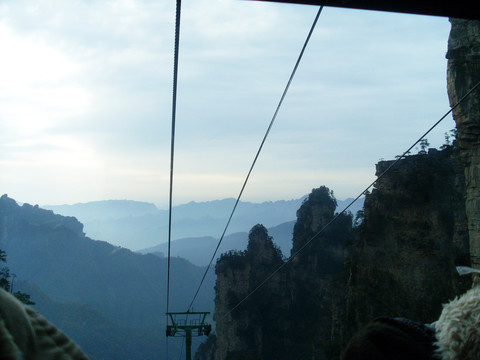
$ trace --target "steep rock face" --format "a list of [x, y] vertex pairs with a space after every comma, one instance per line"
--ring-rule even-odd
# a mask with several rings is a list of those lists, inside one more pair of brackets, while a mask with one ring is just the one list
[[[453, 110], [453, 116], [456, 122], [460, 152], [460, 156], [464, 163], [466, 182], [466, 210], [470, 240], [471, 263], [475, 267], [480, 269], [480, 89], [477, 89], [474, 93]], [[448, 51], [447, 56], [448, 62], [447, 81], [449, 98], [452, 106], [458, 102], [471, 88], [480, 81], [480, 21], [476, 21], [457, 19], [450, 19], [452, 26], [448, 43]]]
[[312, 191], [297, 213], [297, 222], [294, 228], [292, 255], [304, 247], [292, 260], [292, 267], [289, 272], [289, 284], [291, 288], [291, 317], [288, 346], [292, 351], [292, 355], [297, 354], [298, 358], [305, 359], [322, 359], [334, 357], [338, 350], [338, 344], [339, 331], [343, 322], [346, 276], [344, 264], [347, 254], [346, 242], [352, 238], [352, 217], [348, 214], [343, 214], [339, 216], [324, 229], [324, 228], [334, 217], [336, 202], [332, 192], [326, 187], [321, 187]]
[[[366, 196], [363, 223], [359, 226], [358, 239], [348, 262], [350, 275], [348, 287], [347, 306], [348, 319], [345, 338], [349, 338], [360, 326], [380, 316], [401, 316], [423, 322], [433, 322], [441, 312], [441, 304], [462, 292], [469, 286], [467, 280], [459, 278], [455, 270], [455, 265], [469, 265], [469, 246], [463, 198], [464, 191], [462, 165], [453, 157], [453, 152], [450, 148], [443, 151], [432, 151], [428, 154], [411, 156], [403, 160], [378, 182], [372, 193]], [[392, 162], [380, 162], [377, 166], [377, 175], [383, 172]]]
[[[244, 252], [232, 252], [222, 255], [216, 266], [217, 281], [214, 318], [217, 323], [217, 335], [215, 359], [328, 359], [330, 351], [338, 356], [339, 347], [336, 342], [343, 322], [346, 277], [343, 264], [347, 253], [345, 243], [352, 235], [352, 216], [340, 215], [325, 232], [319, 233], [325, 225], [333, 219], [336, 203], [332, 193], [325, 187], [313, 190], [297, 212], [297, 222], [294, 229], [291, 261], [285, 265], [278, 250], [274, 247], [264, 227], [259, 224], [250, 231], [248, 249]], [[232, 308], [254, 290], [253, 294], [232, 312]], [[256, 288], [269, 278], [257, 291]]]
[[215, 359], [215, 355], [217, 336], [213, 333], [211, 333], [208, 337], [206, 341], [200, 344], [194, 356], [194, 360], [210, 360]]
[[[277, 308], [265, 307], [260, 318], [253, 305], [241, 306], [223, 320], [222, 326], [217, 328], [217, 347], [216, 359], [338, 359], [342, 347], [362, 325], [380, 316], [401, 316], [427, 323], [436, 320], [444, 303], [468, 289], [472, 282], [457, 275], [455, 265], [470, 265], [469, 243], [464, 199], [465, 185], [463, 166], [457, 158], [454, 147], [450, 146], [441, 151], [431, 149], [428, 153], [410, 156], [403, 160], [378, 182], [375, 189], [366, 197], [362, 223], [353, 232], [351, 215], [343, 215], [330, 222], [334, 217], [335, 199], [326, 187], [313, 190], [297, 213], [297, 222], [294, 228], [292, 258], [277, 278], [265, 288], [262, 298], [271, 299], [274, 292]], [[220, 261], [217, 265], [217, 297], [215, 313], [218, 320], [228, 309], [228, 297], [235, 299], [231, 305], [251, 291], [250, 275], [256, 271], [243, 255], [231, 259], [240, 261]], [[268, 338], [262, 326], [276, 315], [282, 320], [275, 336]], [[377, 164], [377, 176], [393, 162], [388, 161]], [[258, 250], [258, 257], [269, 263], [268, 251]], [[249, 249], [264, 249], [264, 245], [252, 243]], [[271, 347], [273, 356], [267, 356], [262, 348]], [[245, 328], [251, 338], [246, 342]]]
[[215, 359], [235, 359], [241, 354], [242, 358], [255, 358], [259, 356], [267, 358], [273, 358], [275, 339], [282, 339], [281, 327], [282, 315], [284, 304], [282, 297], [285, 280], [284, 272], [279, 272], [266, 284], [248, 298], [237, 309], [233, 308], [259, 286], [262, 281], [283, 263], [281, 251], [275, 247], [265, 228], [261, 225], [256, 225], [250, 232], [247, 250], [243, 252], [230, 252], [222, 255], [216, 265], [216, 272], [217, 276], [214, 320], [216, 321], [217, 343]]

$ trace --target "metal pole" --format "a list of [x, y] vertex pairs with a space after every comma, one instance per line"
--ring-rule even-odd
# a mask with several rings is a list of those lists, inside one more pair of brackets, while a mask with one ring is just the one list
[[191, 360], [191, 354], [192, 336], [191, 329], [187, 329], [186, 332], [186, 360]]

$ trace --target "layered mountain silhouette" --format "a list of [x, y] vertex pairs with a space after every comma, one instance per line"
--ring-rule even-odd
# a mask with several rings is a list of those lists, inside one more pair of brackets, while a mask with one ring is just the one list
[[[159, 210], [153, 204], [124, 200], [96, 202], [56, 207], [51, 207], [64, 215], [26, 203], [21, 205], [4, 194], [0, 199], [0, 249], [7, 252], [7, 263], [15, 278], [14, 287], [31, 295], [36, 309], [75, 340], [94, 359], [157, 359], [165, 350], [165, 324], [167, 265], [165, 241], [158, 235], [164, 225], [158, 220], [167, 215], [165, 210]], [[177, 234], [196, 234], [172, 241], [170, 268], [170, 311], [186, 311], [217, 245], [218, 239], [226, 223], [226, 216], [233, 206], [233, 198], [219, 201], [186, 204], [175, 208]], [[303, 199], [258, 204], [242, 203], [238, 206], [237, 222], [232, 222], [233, 228], [224, 239], [216, 257], [229, 250], [244, 250], [247, 245], [249, 228], [261, 221], [271, 225], [269, 231], [285, 256], [289, 256], [296, 209]], [[215, 274], [210, 270], [194, 304], [194, 309], [213, 312]], [[79, 220], [83, 217], [90, 227], [97, 225], [100, 233], [109, 235], [102, 238], [111, 240], [116, 245], [95, 239]], [[154, 246], [137, 253], [117, 244], [121, 243], [134, 245], [139, 249], [153, 242]], [[171, 352], [179, 353], [181, 341], [170, 341]], [[201, 339], [195, 339], [193, 350], [200, 343]]]
[[[207, 265], [212, 259], [213, 254], [220, 240], [210, 236], [196, 238], [187, 238], [176, 240], [171, 243], [171, 256], [186, 258], [195, 265], [203, 266]], [[292, 234], [295, 221], [290, 221], [268, 229], [269, 232], [274, 239], [275, 244], [281, 249], [284, 256], [287, 257], [289, 256], [292, 243]], [[232, 250], [246, 250], [248, 242], [248, 232], [240, 232], [225, 236], [217, 252], [216, 259], [223, 253]], [[168, 253], [168, 243], [163, 243], [156, 246], [137, 251], [144, 254], [151, 253], [164, 258]]]
[[[161, 246], [156, 250], [162, 252], [168, 239], [168, 211], [159, 209], [154, 204], [127, 200], [107, 200], [69, 205], [45, 205], [41, 207], [66, 216], [74, 216], [84, 224], [84, 230], [89, 237], [101, 240], [136, 251]], [[210, 248], [211, 237], [218, 240], [223, 232], [236, 200], [232, 198], [203, 202], [191, 202], [173, 207], [172, 216], [172, 240], [191, 239], [184, 244], [201, 243], [205, 240], [206, 247]], [[296, 220], [296, 212], [300, 207], [305, 197], [297, 199], [258, 203], [244, 202], [240, 201], [226, 233], [226, 237], [238, 233], [247, 233], [255, 225], [259, 223], [270, 229]], [[278, 244], [287, 256], [291, 246], [291, 231], [287, 240], [278, 239]], [[348, 209], [354, 214], [363, 207], [363, 197]], [[340, 211], [350, 203], [352, 199], [341, 201], [337, 200], [338, 204], [337, 211]], [[183, 254], [178, 255], [197, 263], [195, 259]], [[245, 236], [243, 242], [245, 247], [247, 241]], [[184, 245], [176, 244], [183, 249]], [[286, 241], [286, 246], [281, 244]]]
[[[61, 328], [91, 354], [93, 359], [98, 358], [131, 359], [132, 352], [139, 351], [135, 358], [158, 359], [159, 353], [165, 345], [165, 316], [167, 260], [151, 254], [144, 255], [101, 241], [95, 241], [85, 236], [82, 224], [72, 217], [65, 217], [26, 203], [21, 206], [4, 194], [0, 199], [0, 248], [6, 251], [8, 266], [16, 276], [15, 288], [29, 292], [39, 311]], [[171, 258], [170, 311], [186, 311], [205, 269], [194, 265], [182, 258]], [[210, 273], [196, 299], [195, 307], [207, 311], [213, 311], [213, 290], [214, 274]], [[102, 351], [109, 351], [110, 355], [104, 357]]]

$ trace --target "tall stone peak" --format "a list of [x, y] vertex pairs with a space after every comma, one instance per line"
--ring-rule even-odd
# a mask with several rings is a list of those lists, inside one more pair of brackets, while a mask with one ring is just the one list
[[337, 204], [332, 191], [322, 185], [321, 187], [314, 189], [305, 200], [300, 208], [297, 212], [297, 222], [302, 223], [304, 227], [310, 229], [311, 232], [316, 232], [322, 227], [333, 217]]
[[[333, 274], [335, 270], [342, 266], [346, 255], [344, 248], [346, 237], [351, 235], [352, 222], [350, 215], [340, 216], [336, 225], [315, 240], [310, 247], [286, 264], [282, 258], [280, 250], [275, 246], [265, 227], [259, 224], [255, 225], [249, 233], [249, 243], [246, 251], [224, 253], [216, 264], [216, 273], [217, 277], [214, 320], [217, 324], [217, 334], [215, 356], [216, 360], [243, 358], [264, 358], [273, 359], [310, 358], [312, 353], [322, 353], [327, 340], [318, 334], [329, 333], [332, 326], [331, 315], [344, 297], [343, 286], [338, 286]], [[334, 216], [336, 201], [331, 191], [327, 187], [323, 186], [312, 191], [297, 213], [297, 223], [292, 242], [298, 246], [304, 244]]]
[[297, 221], [294, 227], [293, 240], [292, 254], [296, 252], [307, 241], [319, 231], [333, 218], [337, 203], [332, 191], [325, 186], [320, 187], [312, 190], [308, 197], [306, 198], [297, 212]]
[[270, 311], [274, 311], [280, 317], [276, 320], [281, 322], [281, 314], [285, 305], [285, 299], [282, 295], [285, 288], [285, 277], [282, 271], [271, 279], [267, 285], [258, 290], [259, 286], [266, 277], [279, 268], [283, 263], [281, 250], [275, 246], [264, 225], [257, 224], [250, 230], [247, 251], [231, 251], [222, 255], [217, 262], [215, 270], [217, 274], [214, 319], [216, 323], [217, 340], [214, 358], [220, 360], [246, 353], [250, 356], [270, 355], [274, 353], [272, 348], [273, 340], [279, 336], [278, 331], [280, 327], [275, 331], [271, 331], [272, 315]]
[[275, 262], [281, 259], [281, 253], [278, 247], [275, 246], [271, 238], [268, 234], [268, 230], [261, 224], [257, 224], [250, 230], [249, 235], [249, 239], [246, 252], [247, 257], [253, 262]]

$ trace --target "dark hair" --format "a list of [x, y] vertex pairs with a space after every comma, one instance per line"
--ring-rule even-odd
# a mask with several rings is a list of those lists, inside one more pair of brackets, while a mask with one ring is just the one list
[[407, 319], [397, 318], [379, 318], [369, 324], [365, 327], [351, 339], [342, 356], [342, 360], [404, 360], [408, 359], [429, 360], [437, 359], [435, 356], [435, 349], [434, 345], [435, 339], [434, 331], [430, 327], [412, 321]]

